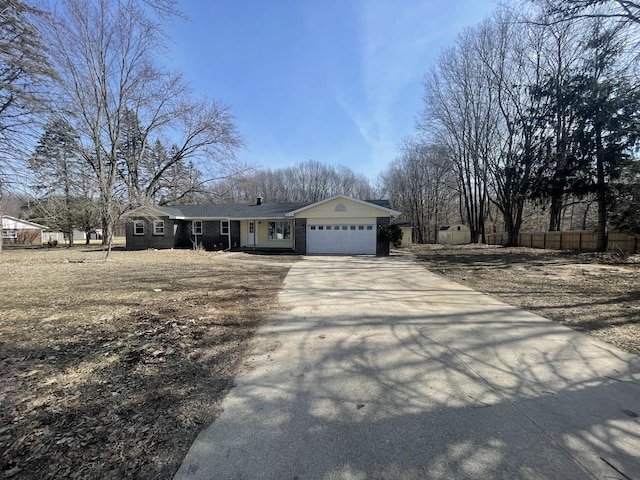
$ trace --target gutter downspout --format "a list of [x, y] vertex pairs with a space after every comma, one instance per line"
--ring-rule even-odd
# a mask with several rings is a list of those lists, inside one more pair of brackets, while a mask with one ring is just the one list
[[228, 239], [228, 248], [224, 250], [226, 251], [230, 251], [231, 247], [231, 220], [228, 218], [227, 217], [228, 231], [227, 235]]

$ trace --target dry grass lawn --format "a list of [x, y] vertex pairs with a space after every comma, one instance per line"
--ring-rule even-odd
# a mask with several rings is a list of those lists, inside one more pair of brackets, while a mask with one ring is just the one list
[[576, 253], [562, 251], [480, 245], [445, 246], [441, 245], [416, 245], [411, 249], [430, 270], [480, 291], [502, 299], [506, 303], [524, 308], [545, 317], [590, 334], [599, 339], [613, 344], [631, 353], [640, 354], [640, 255], [621, 256], [612, 254]]
[[216, 260], [216, 254], [177, 250], [171, 251], [113, 252], [105, 263], [102, 252], [92, 246], [54, 249], [20, 250], [5, 249], [0, 256], [0, 475], [5, 478], [36, 479], [81, 478], [121, 479], [171, 478], [201, 426], [215, 419], [222, 396], [228, 390], [253, 332], [277, 306], [277, 293], [288, 270], [287, 264], [242, 264]]

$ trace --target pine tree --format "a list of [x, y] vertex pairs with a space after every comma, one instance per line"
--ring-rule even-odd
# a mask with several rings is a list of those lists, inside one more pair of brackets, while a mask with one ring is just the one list
[[46, 123], [44, 132], [37, 143], [34, 153], [29, 160], [29, 166], [38, 183], [34, 187], [40, 194], [41, 206], [49, 220], [58, 224], [67, 233], [69, 240], [69, 246], [73, 246], [73, 233], [78, 215], [79, 190], [82, 183], [82, 174], [79, 151], [78, 138], [70, 124], [62, 118], [57, 117]]
[[576, 128], [572, 138], [574, 154], [589, 168], [591, 189], [596, 196], [598, 208], [597, 243], [597, 251], [605, 251], [607, 247], [607, 224], [611, 207], [612, 187], [613, 183], [619, 180], [622, 172], [631, 160], [630, 150], [637, 145], [640, 133], [637, 127], [640, 121], [640, 96], [637, 89], [626, 77], [625, 71], [617, 68], [621, 49], [620, 40], [615, 29], [606, 29], [596, 24], [587, 44], [588, 54], [582, 71], [577, 73], [572, 80], [573, 98], [577, 99], [575, 107], [576, 115]]

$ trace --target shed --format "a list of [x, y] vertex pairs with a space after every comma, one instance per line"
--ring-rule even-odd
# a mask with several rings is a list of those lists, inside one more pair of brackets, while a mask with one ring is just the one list
[[407, 248], [411, 247], [413, 242], [412, 240], [413, 230], [413, 225], [409, 222], [400, 223], [396, 224], [401, 230], [402, 234], [402, 239], [400, 244], [400, 248]]
[[41, 245], [43, 241], [42, 238], [42, 234], [48, 227], [33, 222], [6, 215], [2, 217], [2, 240], [4, 244], [35, 245]]
[[465, 244], [471, 242], [471, 233], [469, 227], [463, 224], [454, 224], [440, 227], [438, 234], [438, 244]]

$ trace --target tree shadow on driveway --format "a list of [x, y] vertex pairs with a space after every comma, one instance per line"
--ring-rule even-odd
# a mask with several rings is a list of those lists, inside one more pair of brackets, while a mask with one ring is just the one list
[[281, 301], [289, 309], [279, 314], [255, 339], [255, 349], [224, 404], [225, 413], [196, 440], [175, 478], [349, 479], [582, 478], [635, 478], [640, 470], [640, 422], [640, 359], [566, 328], [430, 274], [409, 261], [369, 259], [318, 260], [292, 268]]

